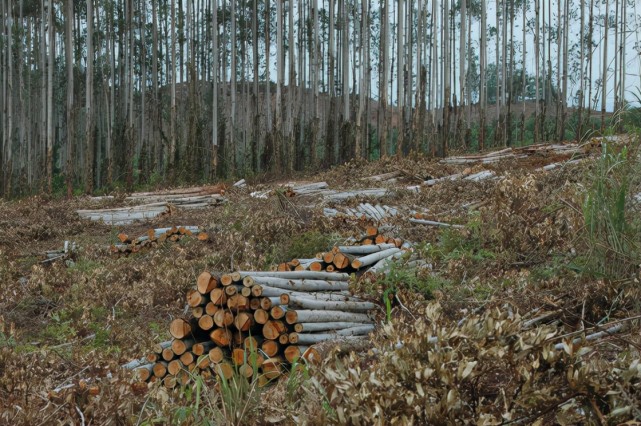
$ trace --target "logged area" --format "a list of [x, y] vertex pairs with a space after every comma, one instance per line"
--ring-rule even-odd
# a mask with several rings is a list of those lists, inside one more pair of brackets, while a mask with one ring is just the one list
[[314, 175], [301, 174], [288, 181], [251, 180], [96, 197], [52, 198], [42, 196], [0, 203], [0, 424], [448, 424], [618, 424], [641, 419], [641, 282], [641, 165], [638, 134], [594, 138], [585, 144], [541, 144], [441, 159], [398, 158], [375, 161], [354, 160]]

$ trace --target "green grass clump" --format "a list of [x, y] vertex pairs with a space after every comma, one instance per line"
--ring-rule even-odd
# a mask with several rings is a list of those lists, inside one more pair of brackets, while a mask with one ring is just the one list
[[640, 170], [636, 153], [631, 153], [626, 146], [618, 151], [608, 144], [604, 144], [601, 157], [597, 162], [583, 206], [583, 213], [585, 224], [585, 240], [587, 252], [582, 261], [582, 269], [587, 275], [617, 279], [628, 278], [637, 268], [641, 260], [639, 246], [641, 239], [641, 228], [638, 220], [632, 219], [628, 206], [630, 198], [634, 195], [631, 191], [633, 181], [639, 176]]

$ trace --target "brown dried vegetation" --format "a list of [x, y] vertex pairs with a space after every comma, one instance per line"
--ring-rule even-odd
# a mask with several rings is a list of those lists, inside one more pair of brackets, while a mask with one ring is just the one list
[[[542, 159], [533, 158], [508, 171], [510, 164], [497, 163], [490, 167], [504, 176], [499, 180], [445, 182], [417, 193], [397, 188], [463, 171], [463, 166], [443, 165], [423, 159], [383, 160], [376, 163], [352, 162], [312, 177], [329, 183], [332, 188], [364, 188], [372, 185], [358, 177], [402, 169], [400, 183], [384, 183], [395, 192], [380, 202], [428, 212], [431, 220], [465, 225], [464, 229], [443, 229], [411, 224], [399, 216], [388, 221], [400, 238], [416, 242], [416, 252], [433, 267], [419, 271], [402, 266], [394, 273], [354, 285], [371, 298], [393, 297], [388, 312], [380, 311], [380, 329], [372, 335], [370, 348], [330, 352], [321, 365], [293, 369], [288, 378], [261, 392], [250, 382], [204, 384], [196, 380], [193, 388], [168, 391], [160, 386], [139, 383], [118, 365], [147, 353], [153, 344], [167, 339], [168, 322], [184, 313], [184, 296], [202, 270], [262, 269], [306, 251], [360, 234], [366, 222], [326, 219], [315, 199], [271, 197], [265, 200], [250, 198], [243, 190], [231, 189], [227, 195], [229, 203], [209, 209], [188, 211], [175, 210], [167, 217], [119, 228], [79, 220], [73, 211], [89, 204], [84, 198], [68, 201], [39, 198], [0, 203], [0, 352], [0, 424], [136, 424], [140, 422], [168, 424], [262, 424], [450, 424], [615, 424], [641, 418], [641, 381], [639, 316], [641, 310], [638, 257], [630, 256], [624, 274], [615, 278], [591, 275], [584, 266], [589, 260], [583, 206], [594, 166], [592, 159], [548, 172], [537, 171]], [[119, 231], [141, 236], [150, 226], [199, 225], [210, 235], [206, 242], [186, 239], [120, 258], [108, 255]], [[67, 239], [81, 246], [74, 258], [40, 265], [44, 251], [58, 248]], [[589, 342], [577, 339], [621, 322], [624, 331]], [[639, 203], [627, 206], [630, 227], [638, 229]], [[641, 192], [637, 182], [630, 181], [628, 196]], [[125, 202], [117, 198], [103, 205], [116, 206]], [[230, 394], [239, 401], [229, 406]], [[353, 206], [364, 199], [348, 200]]]

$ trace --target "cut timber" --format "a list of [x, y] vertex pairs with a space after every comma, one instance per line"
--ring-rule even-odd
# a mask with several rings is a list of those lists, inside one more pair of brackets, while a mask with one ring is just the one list
[[202, 315], [198, 320], [198, 325], [201, 329], [206, 331], [211, 329], [214, 325], [214, 321], [212, 317], [209, 315]]
[[289, 363], [293, 363], [297, 361], [301, 356], [302, 355], [300, 346], [290, 345], [285, 349], [284, 354], [285, 358]]
[[155, 377], [161, 378], [165, 376], [167, 372], [167, 367], [168, 363], [164, 361], [161, 361], [154, 364], [153, 369], [153, 373]]
[[298, 308], [318, 310], [338, 311], [349, 312], [366, 312], [376, 308], [376, 305], [370, 302], [335, 301], [317, 300], [295, 296], [290, 296], [289, 305]]
[[92, 210], [78, 210], [76, 211], [81, 218], [93, 221], [102, 221], [106, 224], [115, 225], [120, 225], [129, 224], [135, 221], [150, 219], [169, 213], [169, 208], [166, 202], [161, 202], [131, 207], [127, 207], [116, 209]]
[[177, 339], [172, 342], [171, 348], [175, 355], [179, 356], [181, 355], [191, 348], [195, 342], [193, 339]]
[[339, 252], [347, 254], [362, 255], [370, 254], [397, 247], [393, 244], [386, 243], [384, 244], [373, 245], [361, 246], [338, 246], [337, 248]]
[[352, 328], [371, 324], [371, 322], [367, 323], [341, 322], [328, 322], [312, 323], [308, 322], [306, 323], [301, 323], [297, 324], [300, 329], [299, 333], [304, 332], [314, 332], [334, 330], [344, 329], [348, 328]]
[[232, 325], [234, 320], [234, 315], [228, 310], [223, 310], [221, 309], [215, 313], [213, 319], [216, 326], [222, 328], [227, 327]]
[[177, 318], [171, 322], [170, 327], [170, 335], [176, 339], [182, 339], [187, 336], [191, 333], [192, 329], [191, 323], [181, 318]]
[[281, 375], [283, 370], [281, 366], [283, 362], [282, 358], [276, 357], [271, 358], [267, 359], [263, 362], [262, 367], [263, 373], [266, 378], [271, 380], [276, 378]]
[[184, 352], [180, 357], [180, 361], [183, 365], [188, 366], [192, 364], [196, 361], [195, 356], [192, 352]]
[[211, 302], [215, 305], [220, 306], [224, 305], [227, 301], [227, 296], [223, 288], [215, 288], [211, 291], [210, 296], [210, 298]]
[[292, 311], [294, 310], [286, 312], [286, 320], [288, 324], [293, 324], [297, 322], [348, 322], [369, 323], [371, 321], [368, 315], [362, 313], [322, 310], [300, 310]]
[[410, 218], [409, 221], [413, 223], [439, 227], [450, 227], [460, 229], [464, 228], [466, 226], [461, 225], [445, 223], [441, 222], [419, 219]]
[[188, 291], [187, 296], [187, 304], [193, 308], [198, 306], [202, 306], [206, 305], [209, 301], [209, 297], [194, 289]]
[[202, 294], [207, 294], [211, 292], [218, 284], [218, 280], [208, 272], [204, 272], [199, 275], [197, 282], [197, 287], [198, 291]]
[[233, 337], [231, 331], [227, 329], [223, 328], [219, 328], [212, 331], [210, 335], [211, 340], [218, 346], [222, 347], [226, 347], [230, 345]]
[[164, 361], [170, 361], [176, 356], [170, 346], [169, 348], [166, 348], [162, 351], [161, 356]]
[[218, 310], [221, 309], [212, 302], [210, 302], [205, 306], [204, 310], [204, 314], [208, 315], [213, 317]]
[[274, 340], [266, 340], [262, 342], [261, 346], [261, 350], [269, 357], [273, 357], [277, 355], [280, 349], [280, 347], [279, 343]]
[[215, 373], [224, 378], [228, 380], [232, 378], [234, 373], [234, 370], [232, 365], [228, 363], [223, 362], [218, 364], [214, 367]]
[[348, 339], [354, 337], [365, 335], [374, 330], [374, 325], [367, 325], [351, 328], [338, 330], [332, 333], [304, 334], [298, 334], [298, 343], [304, 345], [310, 345], [319, 343], [324, 341], [336, 339], [337, 336], [343, 337]]
[[285, 325], [282, 321], [274, 320], [270, 320], [264, 324], [263, 329], [263, 335], [266, 339], [271, 340], [276, 340], [279, 336], [287, 331], [287, 327]]
[[254, 320], [257, 324], [266, 324], [269, 319], [269, 312], [263, 309], [258, 309], [254, 312], [253, 316]]
[[136, 368], [134, 371], [139, 380], [144, 381], [148, 381], [154, 373], [153, 372], [153, 366], [155, 365], [150, 363]]
[[353, 255], [348, 254], [341, 252], [340, 252], [333, 256], [333, 263], [337, 269], [344, 269], [350, 266], [351, 262], [355, 259]]
[[217, 364], [222, 362], [224, 359], [226, 354], [224, 350], [220, 347], [215, 347], [211, 349], [210, 348], [208, 355], [209, 360], [212, 362]]
[[274, 271], [262, 271], [258, 272], [246, 271], [240, 271], [241, 277], [250, 276], [254, 278], [259, 277], [272, 277], [298, 280], [299, 279], [303, 280], [307, 279], [312, 280], [339, 281], [349, 281], [349, 274], [341, 273], [333, 273], [310, 271], [286, 271], [282, 272]]
[[255, 284], [297, 291], [308, 291], [312, 292], [321, 291], [341, 291], [348, 290], [350, 284], [346, 281], [329, 281], [318, 279], [291, 279], [272, 277], [254, 277], [253, 279]]
[[248, 331], [253, 324], [254, 324], [253, 317], [250, 313], [246, 312], [241, 312], [234, 318], [234, 324], [239, 331]]
[[209, 352], [213, 347], [214, 349], [214, 343], [210, 341], [206, 342], [203, 342], [197, 343], [192, 346], [192, 351], [196, 356], [200, 356], [204, 355]]
[[351, 265], [355, 269], [359, 269], [373, 264], [384, 258], [394, 255], [396, 253], [400, 252], [400, 249], [396, 248], [391, 248], [385, 250], [368, 255], [354, 260]]

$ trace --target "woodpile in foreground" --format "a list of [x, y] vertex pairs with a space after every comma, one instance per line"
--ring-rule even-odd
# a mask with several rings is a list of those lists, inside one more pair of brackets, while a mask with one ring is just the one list
[[180, 241], [182, 238], [195, 236], [199, 241], [205, 241], [209, 239], [209, 235], [196, 226], [175, 226], [164, 228], [150, 228], [146, 235], [135, 238], [130, 238], [127, 234], [123, 233], [118, 234], [118, 238], [121, 243], [111, 245], [110, 249], [112, 253], [123, 254], [136, 253], [146, 248], [152, 248], [167, 241], [174, 242]]
[[258, 377], [259, 384], [264, 385], [284, 374], [292, 363], [301, 358], [314, 362], [319, 361], [321, 355], [313, 345], [336, 339], [352, 340], [361, 338], [375, 329], [371, 313], [378, 305], [351, 295], [349, 291], [349, 272], [361, 273], [379, 268], [402, 254], [403, 241], [387, 238], [383, 243], [375, 244], [380, 234], [372, 228], [368, 235], [356, 246], [338, 246], [310, 261], [298, 259], [295, 266], [286, 263], [286, 271], [239, 271], [223, 274], [203, 271], [199, 276], [195, 288], [187, 292], [186, 301], [193, 315], [189, 318], [179, 318], [171, 321], [170, 332], [173, 340], [159, 344], [146, 358], [124, 365], [135, 370], [138, 378], [144, 381], [160, 381], [168, 388], [189, 383], [194, 372], [207, 379], [218, 375], [229, 379], [235, 372], [246, 377]]

